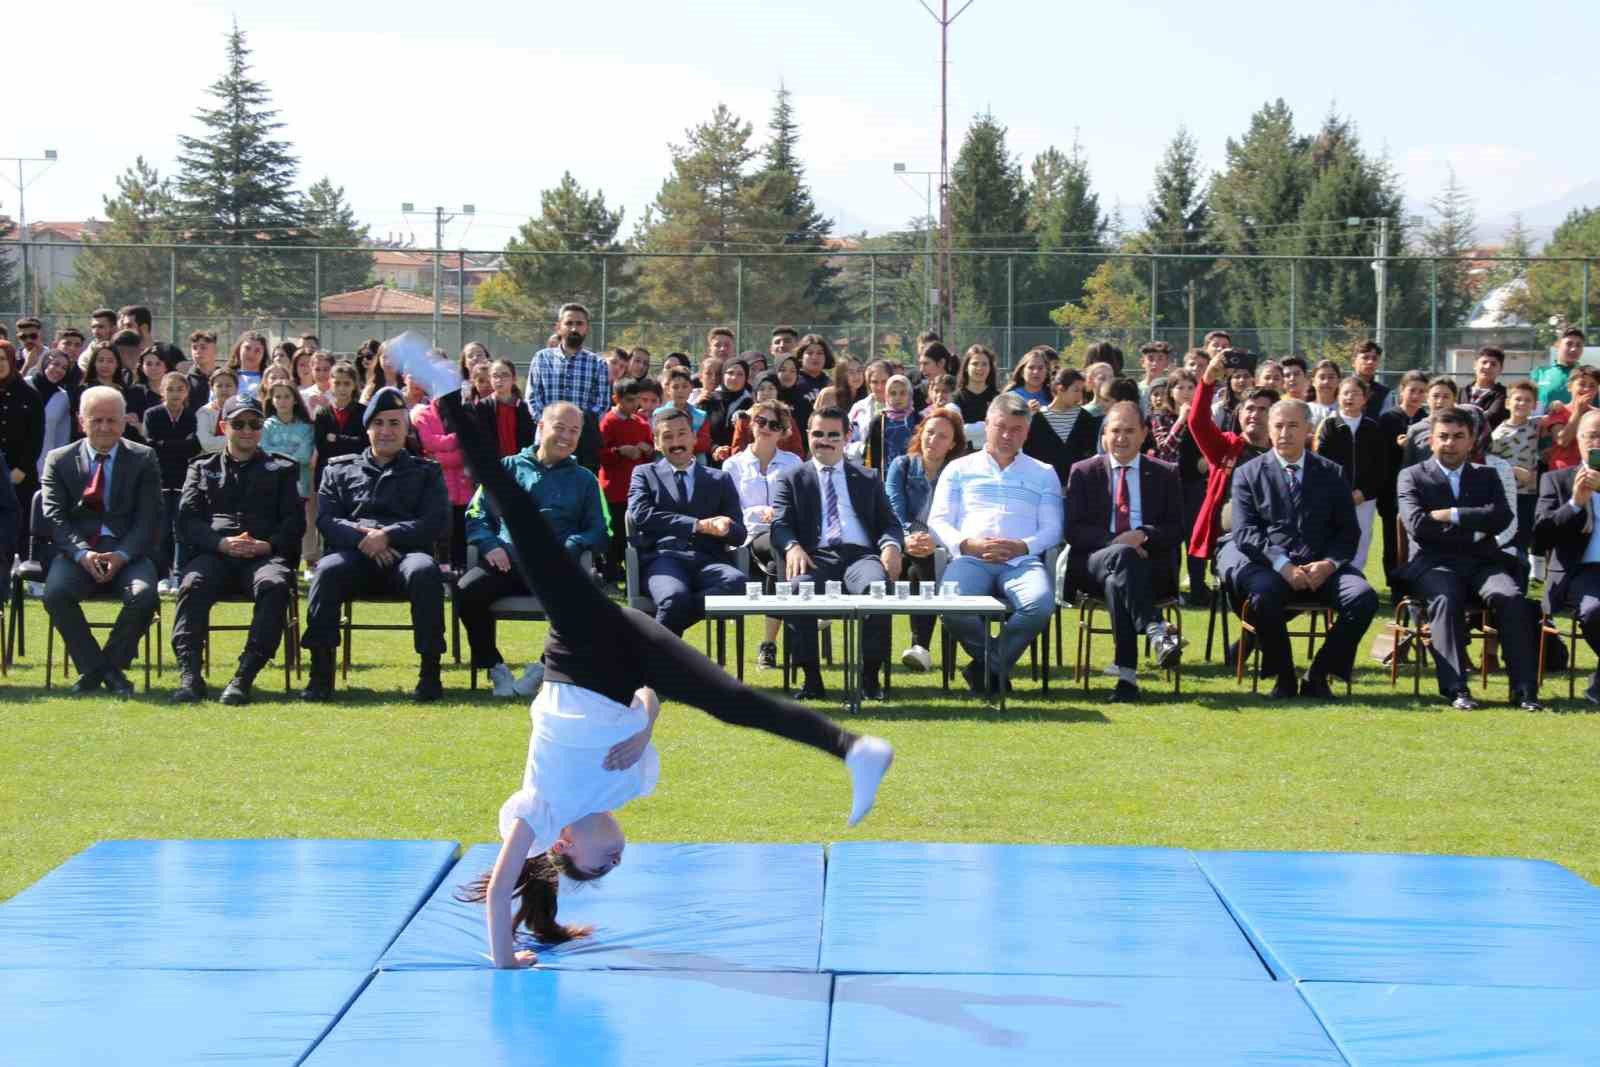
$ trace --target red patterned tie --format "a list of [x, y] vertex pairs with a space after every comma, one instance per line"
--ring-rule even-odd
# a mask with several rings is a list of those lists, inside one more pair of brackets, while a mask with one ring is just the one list
[[[105, 509], [103, 495], [103, 485], [105, 456], [96, 452], [92, 476], [81, 494], [81, 503], [88, 510], [97, 513], [103, 513]], [[100, 535], [98, 526], [88, 539], [91, 548], [97, 544]]]
[[1115, 505], [1114, 533], [1119, 534], [1131, 531], [1131, 505], [1127, 483], [1128, 467], [1124, 466], [1118, 466], [1118, 484]]

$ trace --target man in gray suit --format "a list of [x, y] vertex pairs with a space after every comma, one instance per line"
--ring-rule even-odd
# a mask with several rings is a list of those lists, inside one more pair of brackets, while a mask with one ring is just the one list
[[[116, 389], [92, 386], [81, 396], [79, 417], [86, 439], [52, 450], [46, 458], [42, 479], [43, 512], [58, 553], [48, 572], [43, 604], [82, 675], [70, 691], [88, 695], [103, 686], [114, 695], [128, 697], [134, 689], [124, 673], [158, 606], [155, 568], [149, 557], [158, 542], [163, 513], [159, 466], [153, 449], [121, 438], [126, 425], [124, 397]], [[81, 599], [118, 592], [125, 603], [102, 650], [87, 625], [80, 603]]]

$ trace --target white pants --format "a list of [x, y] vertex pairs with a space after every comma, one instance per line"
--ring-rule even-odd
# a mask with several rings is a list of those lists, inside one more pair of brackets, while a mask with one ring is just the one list
[[1358, 571], [1364, 573], [1373, 536], [1377, 500], [1367, 500], [1355, 508], [1360, 529], [1360, 538], [1352, 565]]

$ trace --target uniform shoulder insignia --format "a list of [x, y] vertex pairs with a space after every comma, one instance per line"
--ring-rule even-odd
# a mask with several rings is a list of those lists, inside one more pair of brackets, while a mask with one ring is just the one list
[[354, 464], [362, 458], [362, 453], [354, 453], [340, 456], [330, 459], [326, 463], [326, 467], [331, 468], [338, 466], [349, 465]]

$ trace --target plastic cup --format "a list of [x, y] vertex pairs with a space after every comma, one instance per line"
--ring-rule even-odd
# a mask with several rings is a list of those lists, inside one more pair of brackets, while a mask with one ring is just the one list
[[782, 600], [788, 599], [791, 592], [792, 584], [788, 581], [777, 581], [775, 584], [775, 592], [777, 599]]
[[908, 581], [897, 581], [895, 587], [895, 594], [897, 599], [904, 600], [909, 599], [911, 594], [911, 583]]
[[960, 595], [958, 583], [954, 581], [945, 581], [941, 583], [940, 591], [940, 595], [944, 597], [956, 597]]
[[762, 591], [762, 582], [748, 582], [746, 585], [746, 594], [748, 599], [755, 600], [760, 598]]
[[883, 599], [886, 594], [886, 583], [882, 581], [875, 581], [870, 584], [870, 594], [873, 599]]
[[832, 599], [837, 599], [841, 597], [843, 593], [842, 581], [838, 580], [828, 580], [825, 585], [825, 593], [827, 598]]
[[798, 598], [803, 601], [809, 601], [813, 599], [815, 582], [807, 580], [797, 582]]
[[922, 599], [927, 600], [931, 600], [935, 599], [937, 592], [936, 584], [931, 581], [920, 583], [919, 589]]

